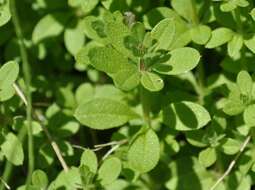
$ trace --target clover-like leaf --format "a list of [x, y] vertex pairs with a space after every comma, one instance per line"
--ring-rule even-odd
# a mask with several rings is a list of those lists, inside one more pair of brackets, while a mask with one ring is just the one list
[[233, 31], [227, 28], [225, 28], [221, 27], [223, 28], [218, 28], [212, 31], [210, 40], [208, 42], [206, 45], [206, 48], [210, 48], [209, 49], [217, 47], [222, 45], [228, 42], [232, 39], [234, 34]]
[[248, 96], [251, 94], [253, 85], [253, 82], [251, 77], [247, 71], [241, 71], [238, 73], [237, 80], [237, 84], [240, 90], [241, 94]]
[[48, 184], [48, 178], [45, 172], [41, 170], [35, 170], [32, 175], [32, 184], [35, 186], [39, 189], [46, 189]]
[[254, 34], [251, 38], [244, 40], [244, 44], [248, 49], [254, 53], [255, 53], [255, 36]]
[[199, 154], [199, 161], [204, 167], [208, 167], [215, 163], [215, 162], [217, 158], [216, 152], [215, 148], [214, 148], [209, 147], [209, 148], [204, 149], [206, 150], [202, 150]]
[[243, 117], [244, 119], [245, 124], [249, 126], [250, 127], [251, 127], [255, 126], [255, 114], [254, 116], [255, 110], [255, 104], [251, 104], [253, 105], [249, 105], [244, 111]]
[[98, 165], [97, 157], [95, 153], [91, 150], [90, 149], [86, 149], [83, 153], [81, 157], [80, 164], [82, 166], [87, 166], [89, 170], [95, 174], [96, 174]]
[[141, 83], [146, 89], [153, 92], [154, 91], [159, 91], [163, 88], [164, 84], [163, 80], [156, 74], [149, 72], [142, 72]]
[[170, 58], [167, 62], [160, 64], [162, 63], [154, 65], [155, 71], [156, 71], [162, 74], [171, 75], [176, 75], [184, 73], [189, 71], [195, 68], [199, 62], [200, 58], [200, 55], [198, 51], [192, 48], [186, 47], [182, 48], [179, 48], [174, 50], [170, 52], [171, 57]]
[[98, 173], [97, 180], [98, 180], [100, 184], [104, 185], [108, 185], [115, 181], [118, 177], [121, 171], [121, 161], [116, 157], [111, 157], [107, 159], [106, 159], [101, 166], [98, 171]]
[[11, 18], [11, 15], [9, 7], [9, 0], [4, 0], [0, 2], [0, 27], [7, 23]]
[[243, 37], [241, 35], [237, 34], [236, 33], [230, 41], [229, 40], [228, 47], [228, 53], [230, 57], [236, 57], [239, 53], [243, 45]]
[[220, 145], [220, 150], [226, 154], [228, 155], [232, 155], [238, 153], [238, 151], [239, 151], [242, 144], [241, 142], [235, 139], [230, 138], [226, 138], [222, 143], [221, 147]]
[[202, 45], [207, 43], [211, 36], [211, 31], [210, 27], [209, 27], [205, 25], [200, 25], [198, 26], [197, 26], [191, 29], [191, 37], [192, 41], [198, 44]]
[[1, 146], [1, 151], [2, 153], [7, 159], [9, 161], [13, 164], [17, 166], [20, 165], [22, 165], [24, 160], [24, 154], [22, 145], [20, 141], [17, 137], [17, 136], [12, 133], [8, 133], [5, 137], [5, 141], [4, 142]]
[[64, 39], [65, 45], [67, 49], [72, 55], [76, 55], [76, 54], [82, 47], [85, 41], [85, 36], [81, 28], [81, 24], [79, 22], [77, 25], [71, 24], [69, 23], [68, 27], [65, 30], [64, 35]]
[[148, 129], [148, 130], [138, 135], [132, 143], [128, 151], [128, 161], [132, 169], [133, 169], [141, 173], [145, 173], [153, 169], [157, 164], [159, 160], [160, 149], [159, 140], [156, 134], [152, 129]]
[[195, 23], [196, 21], [195, 15], [196, 13], [194, 12], [195, 10], [192, 4], [192, 0], [172, 0], [171, 3], [172, 6], [176, 12], [187, 20]]
[[173, 103], [163, 109], [163, 122], [170, 127], [177, 130], [184, 131], [195, 130], [201, 128], [207, 124], [211, 119], [209, 114], [207, 110], [203, 107], [198, 104], [190, 102], [185, 101], [177, 103]]
[[157, 43], [157, 48], [159, 49], [163, 49], [168, 50], [172, 44], [173, 42], [176, 30], [175, 29], [175, 20], [170, 18], [167, 18], [161, 21], [152, 29], [151, 34], [152, 38], [156, 39], [158, 44]]
[[47, 38], [51, 37], [55, 37], [59, 35], [63, 32], [64, 28], [64, 27], [66, 23], [70, 17], [70, 15], [62, 12], [58, 12], [56, 13], [48, 14], [42, 18], [41, 19], [36, 25], [33, 31], [32, 35], [32, 39], [34, 43], [37, 43]]
[[81, 122], [82, 124], [95, 129], [107, 129], [117, 127], [124, 124], [128, 121], [139, 117], [136, 113], [129, 108], [129, 106], [121, 102], [109, 99], [101, 98], [97, 98], [83, 104], [79, 105], [75, 112], [74, 116], [75, 116], [77, 120]]
[[13, 82], [14, 83], [18, 76], [19, 72], [19, 66], [16, 62], [12, 61], [9, 61], [0, 68], [0, 88], [1, 90], [12, 86]]
[[124, 66], [128, 64], [128, 59], [123, 56], [123, 55], [113, 48], [109, 47], [97, 47], [90, 50], [88, 55], [92, 66], [96, 68], [96, 69], [110, 74], [118, 72], [122, 67], [124, 64]]

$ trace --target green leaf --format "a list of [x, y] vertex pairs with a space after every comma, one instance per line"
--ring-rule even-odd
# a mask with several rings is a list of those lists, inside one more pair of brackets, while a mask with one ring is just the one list
[[147, 29], [151, 29], [158, 23], [162, 20], [166, 18], [179, 18], [178, 14], [174, 11], [171, 9], [167, 7], [157, 7], [153, 9], [152, 9], [147, 13], [143, 16], [143, 22], [145, 26]]
[[97, 70], [102, 71], [107, 73], [112, 74], [117, 72], [128, 64], [128, 59], [126, 58], [116, 50], [110, 47], [98, 47], [90, 50], [88, 55], [90, 60], [91, 65], [97, 69]]
[[174, 19], [167, 18], [161, 21], [152, 29], [151, 34], [152, 38], [156, 39], [157, 41], [157, 48], [159, 49], [163, 49], [168, 50], [172, 44], [174, 39], [176, 30], [175, 29], [175, 23]]
[[142, 72], [141, 83], [146, 89], [153, 92], [155, 91], [159, 91], [163, 88], [164, 84], [163, 80], [156, 74], [148, 72]]
[[13, 133], [9, 133], [5, 136], [5, 140], [3, 144], [1, 145], [1, 149], [2, 153], [7, 159], [9, 161], [13, 164], [17, 166], [20, 165], [22, 165], [24, 160], [24, 154], [21, 142], [20, 141]]
[[228, 155], [232, 155], [238, 153], [242, 144], [240, 141], [234, 139], [228, 138], [223, 141], [221, 147], [220, 145], [220, 149], [223, 150], [221, 151]]
[[127, 64], [120, 69], [119, 70], [116, 74], [115, 72], [113, 75], [110, 76], [113, 78], [114, 83], [116, 87], [121, 89], [122, 90], [127, 91], [131, 90], [139, 85], [140, 81], [140, 73], [137, 68], [138, 67], [133, 64], [129, 63], [130, 64]]
[[0, 27], [7, 23], [11, 18], [11, 15], [9, 7], [9, 0], [4, 0], [0, 2]]
[[15, 95], [15, 90], [13, 86], [10, 86], [3, 89], [0, 89], [0, 102], [6, 101], [8, 100]]
[[215, 163], [216, 159], [217, 159], [216, 150], [214, 148], [208, 147], [210, 148], [207, 148], [203, 150], [199, 153], [199, 161], [204, 167], [208, 167]]
[[32, 184], [36, 186], [38, 188], [44, 190], [42, 189], [46, 189], [48, 184], [48, 180], [47, 176], [45, 172], [41, 170], [35, 170], [32, 175]]
[[240, 91], [238, 87], [234, 87], [236, 88], [232, 88], [229, 94], [228, 100], [226, 102], [223, 108], [223, 111], [227, 114], [233, 116], [233, 115], [237, 115], [243, 112], [245, 108], [245, 102], [247, 98], [247, 96], [241, 96], [241, 95]]
[[233, 31], [227, 28], [225, 28], [221, 27], [223, 28], [218, 28], [212, 31], [210, 40], [209, 41], [206, 45], [206, 48], [210, 48], [209, 49], [213, 48], [218, 47], [228, 42], [232, 39], [234, 34]]
[[86, 43], [86, 45], [84, 46], [76, 53], [75, 58], [76, 64], [75, 62], [75, 67], [77, 70], [82, 71], [86, 70], [87, 66], [88, 65], [90, 64], [90, 60], [88, 56], [90, 50], [96, 47], [98, 47], [101, 45], [99, 44], [98, 43], [94, 41], [89, 41], [91, 42]]
[[86, 149], [83, 153], [81, 157], [80, 164], [80, 166], [87, 166], [90, 171], [95, 174], [96, 174], [98, 165], [97, 157], [95, 153], [91, 150], [90, 149]]
[[254, 53], [255, 53], [255, 35], [253, 35], [250, 39], [244, 40], [244, 44], [248, 49]]
[[170, 58], [167, 62], [163, 63], [157, 64], [154, 66], [155, 70], [156, 71], [162, 74], [171, 75], [176, 75], [184, 73], [189, 71], [195, 68], [199, 62], [200, 58], [200, 55], [198, 51], [192, 48], [186, 47], [182, 48], [179, 48], [174, 50], [170, 52], [171, 57]]
[[140, 117], [138, 115], [129, 108], [129, 106], [121, 102], [109, 99], [101, 98], [97, 98], [78, 106], [76, 110], [74, 115], [78, 121], [80, 121], [82, 124], [95, 129], [107, 129], [117, 127], [124, 124], [130, 120]]
[[77, 89], [75, 93], [75, 97], [78, 104], [81, 104], [86, 102], [92, 99], [94, 95], [94, 90], [93, 86], [89, 83], [83, 83], [85, 84], [81, 84]]
[[250, 13], [251, 16], [254, 21], [255, 21], [255, 8], [253, 8]]
[[231, 0], [228, 2], [226, 2], [222, 4], [221, 5], [220, 7], [221, 11], [225, 12], [229, 12], [237, 8], [237, 6], [235, 2], [236, 1]]
[[57, 177], [50, 185], [47, 189], [48, 190], [54, 190], [59, 189], [72, 190], [77, 189], [77, 184], [82, 184], [80, 176], [79, 169], [75, 167], [71, 167], [67, 172], [65, 171], [61, 171]]
[[172, 0], [171, 3], [172, 6], [176, 12], [187, 20], [192, 22], [195, 23], [197, 22], [196, 15], [198, 13], [196, 13], [192, 3], [192, 0]]
[[236, 57], [238, 56], [243, 45], [243, 37], [241, 35], [237, 34], [236, 33], [230, 41], [229, 40], [228, 47], [228, 53], [230, 57]]
[[252, 91], [253, 83], [252, 79], [248, 72], [243, 70], [238, 73], [237, 80], [237, 84], [240, 90], [241, 94], [248, 96], [250, 96]]
[[56, 13], [48, 14], [39, 20], [34, 29], [32, 35], [32, 39], [34, 43], [37, 43], [41, 41], [51, 37], [55, 37], [59, 35], [63, 32], [64, 28], [64, 27], [70, 16], [70, 15], [65, 13], [59, 12]]
[[141, 173], [145, 173], [153, 169], [157, 164], [159, 160], [160, 153], [160, 149], [159, 140], [156, 134], [153, 130], [149, 129], [147, 131], [137, 136], [130, 146], [128, 152], [128, 161], [131, 168]]
[[10, 88], [13, 84], [17, 78], [19, 73], [19, 66], [16, 62], [12, 61], [9, 61], [0, 68], [0, 91], [7, 88]]
[[211, 36], [211, 31], [210, 27], [209, 27], [205, 25], [199, 25], [191, 29], [191, 37], [192, 41], [198, 44], [203, 45], [207, 43]]
[[85, 36], [81, 28], [81, 24], [79, 23], [76, 25], [72, 23], [73, 24], [69, 24], [65, 30], [64, 35], [64, 42], [67, 49], [72, 55], [76, 55], [76, 54], [82, 47], [85, 41]]
[[84, 189], [89, 189], [89, 186], [93, 184], [94, 176], [95, 178], [95, 173], [91, 172], [88, 166], [84, 165], [81, 165], [79, 168], [80, 173], [81, 177], [82, 185]]
[[105, 12], [104, 17], [104, 22], [106, 26], [107, 41], [111, 44], [112, 44], [113, 47], [124, 55], [132, 59], [134, 59], [134, 57], [132, 51], [126, 47], [126, 45], [125, 41], [126, 37], [131, 35], [131, 32], [128, 27], [124, 24], [123, 19], [124, 19], [122, 15], [119, 11], [117, 11], [113, 13], [113, 14], [109, 12]]
[[210, 116], [206, 109], [201, 106], [198, 104], [190, 102], [185, 101], [177, 103], [173, 103], [163, 109], [163, 122], [170, 127], [177, 130], [183, 131], [196, 130], [203, 127], [204, 126], [211, 120]]
[[106, 159], [101, 166], [98, 171], [98, 173], [97, 180], [104, 186], [113, 183], [118, 177], [121, 171], [121, 161], [116, 157], [111, 157], [107, 159]]
[[88, 0], [84, 1], [80, 1], [83, 3], [81, 3], [81, 7], [84, 13], [86, 13], [86, 14], [90, 12], [96, 7], [99, 2], [99, 0]]
[[103, 44], [105, 43], [106, 39], [105, 23], [101, 20], [94, 16], [88, 16], [84, 18], [82, 24], [83, 26], [83, 30], [87, 37], [96, 41]]
[[249, 126], [250, 127], [251, 127], [255, 126], [255, 114], [254, 116], [255, 110], [255, 104], [251, 104], [253, 105], [249, 105], [244, 111], [244, 115], [243, 116], [245, 124]]

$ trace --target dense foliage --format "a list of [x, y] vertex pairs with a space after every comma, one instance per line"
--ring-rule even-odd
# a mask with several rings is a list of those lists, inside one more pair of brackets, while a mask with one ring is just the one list
[[255, 130], [255, 74], [255, 4], [253, 0], [19, 0], [0, 0], [0, 177], [0, 189], [57, 190], [73, 190], [77, 189], [90, 190], [100, 189], [111, 190], [250, 190], [255, 183]]

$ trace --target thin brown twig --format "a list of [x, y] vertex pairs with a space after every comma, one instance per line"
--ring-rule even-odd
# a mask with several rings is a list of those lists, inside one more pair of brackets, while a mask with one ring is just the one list
[[229, 174], [232, 170], [236, 163], [238, 159], [243, 152], [249, 142], [251, 138], [250, 134], [249, 136], [247, 136], [240, 149], [239, 152], [231, 162], [228, 167], [226, 171], [224, 173], [216, 182], [210, 189], [211, 190], [215, 190], [216, 187], [223, 181], [225, 177], [229, 175]]
[[[33, 114], [35, 118], [39, 121], [40, 121], [41, 125], [41, 126], [47, 137], [50, 142], [51, 145], [59, 161], [65, 172], [68, 172], [69, 169], [62, 155], [59, 147], [57, 143], [56, 143], [46, 127], [42, 124], [43, 120], [39, 114], [35, 111], [33, 109]], [[25, 106], [29, 105], [27, 103], [27, 101], [25, 97], [24, 94], [17, 84], [14, 83], [13, 86], [17, 94], [21, 99], [22, 101], [25, 105]]]

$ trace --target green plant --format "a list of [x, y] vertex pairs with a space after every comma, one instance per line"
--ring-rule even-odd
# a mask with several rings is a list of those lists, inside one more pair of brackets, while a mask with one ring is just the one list
[[115, 190], [139, 189], [146, 190], [209, 190], [251, 190], [255, 183], [254, 147], [255, 105], [254, 68], [255, 38], [255, 9], [253, 0], [162, 0], [158, 1], [142, 0], [68, 0], [64, 1], [39, 0], [31, 1], [0, 0], [0, 100], [0, 189], [58, 190], [63, 189], [72, 190], [77, 189], [92, 190], [96, 189]]

